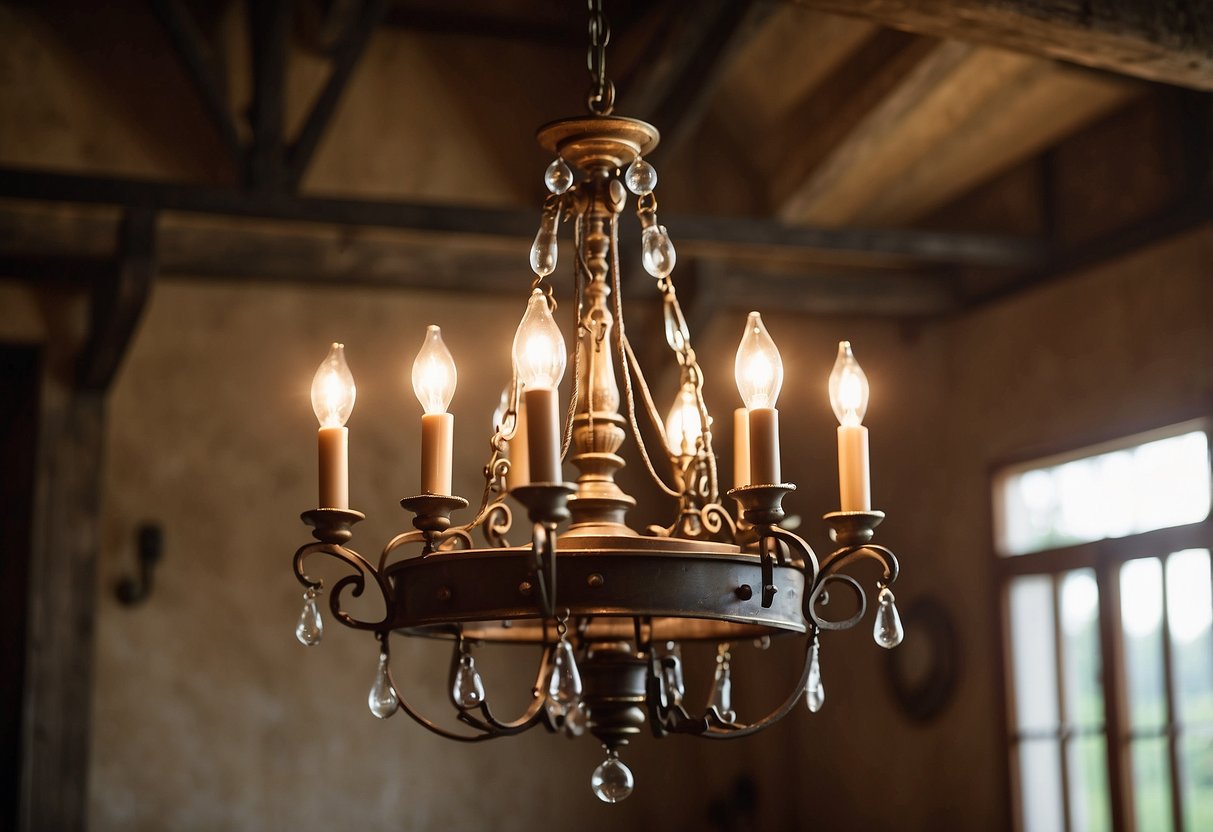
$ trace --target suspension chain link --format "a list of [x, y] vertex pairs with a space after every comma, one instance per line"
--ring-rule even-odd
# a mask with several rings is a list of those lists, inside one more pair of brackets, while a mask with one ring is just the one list
[[606, 47], [610, 40], [610, 27], [603, 10], [603, 0], [588, 0], [589, 18], [589, 46], [587, 52], [587, 67], [593, 81], [587, 96], [587, 107], [593, 115], [605, 116], [612, 114], [615, 95], [614, 84], [606, 76]]

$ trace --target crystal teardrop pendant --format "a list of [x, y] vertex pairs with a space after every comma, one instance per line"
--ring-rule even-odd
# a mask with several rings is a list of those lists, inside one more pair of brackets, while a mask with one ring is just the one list
[[546, 277], [555, 271], [558, 258], [558, 248], [555, 218], [553, 215], [553, 221], [549, 222], [546, 216], [543, 221], [533, 243], [530, 253], [530, 266], [538, 277]]
[[711, 695], [708, 704], [709, 708], [715, 708], [725, 722], [735, 722], [736, 714], [731, 705], [731, 668], [730, 664], [731, 656], [728, 650], [728, 645], [721, 645], [718, 649], [717, 662]]
[[579, 702], [569, 707], [564, 714], [564, 728], [566, 735], [570, 738], [574, 738], [582, 736], [586, 729], [588, 720], [584, 704]]
[[553, 700], [566, 708], [579, 700], [582, 692], [582, 683], [571, 644], [568, 640], [562, 638], [553, 649], [552, 666], [548, 682], [548, 699]]
[[904, 637], [904, 630], [896, 607], [893, 593], [886, 587], [882, 587], [879, 594], [879, 604], [873, 630], [873, 637], [876, 643], [882, 647], [889, 649], [896, 647], [901, 643]]
[[666, 643], [660, 659], [662, 672], [662, 687], [668, 705], [681, 705], [685, 694], [685, 686], [680, 646], [678, 642], [671, 641]]
[[485, 702], [485, 690], [482, 678], [477, 670], [473, 656], [467, 652], [462, 652], [459, 658], [452, 686], [452, 697], [457, 707], [464, 709], [474, 708]]
[[640, 196], [651, 193], [657, 185], [657, 173], [654, 167], [642, 158], [638, 156], [629, 166], [625, 173], [625, 183], [628, 189], [635, 195]]
[[824, 704], [825, 694], [821, 673], [819, 655], [819, 644], [815, 639], [810, 649], [810, 660], [808, 676], [806, 684], [806, 701], [809, 711], [815, 713], [819, 712]]
[[659, 225], [646, 227], [642, 233], [642, 259], [645, 270], [652, 276], [656, 278], [663, 278], [668, 276], [672, 271], [676, 263], [676, 252], [665, 226]]
[[610, 750], [605, 760], [594, 770], [591, 780], [591, 787], [594, 794], [602, 801], [609, 804], [618, 803], [631, 795], [634, 789], [634, 778], [629, 768], [619, 760], [617, 751]]
[[316, 600], [317, 594], [314, 589], [310, 588], [304, 592], [304, 604], [295, 629], [296, 638], [305, 646], [317, 646], [321, 641], [323, 630], [323, 621]]
[[393, 715], [398, 707], [399, 701], [390, 678], [388, 666], [388, 656], [387, 652], [381, 652], [375, 679], [368, 695], [368, 706], [373, 715], [381, 719], [385, 719]]
[[560, 157], [556, 157], [546, 170], [544, 178], [545, 184], [550, 192], [556, 194], [563, 194], [571, 187], [573, 180], [573, 174], [566, 162]]

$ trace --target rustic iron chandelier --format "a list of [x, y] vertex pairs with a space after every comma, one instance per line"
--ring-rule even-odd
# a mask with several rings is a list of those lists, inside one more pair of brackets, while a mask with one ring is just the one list
[[[830, 399], [838, 419], [841, 510], [823, 516], [839, 548], [821, 562], [803, 539], [782, 526], [782, 499], [796, 486], [781, 482], [776, 403], [784, 376], [780, 356], [758, 313], [751, 312], [736, 356], [736, 378], [745, 406], [734, 415], [737, 520], [721, 505], [711, 420], [703, 396], [703, 378], [671, 278], [676, 254], [665, 227], [658, 223], [655, 168], [643, 158], [657, 146], [659, 132], [646, 122], [612, 115], [614, 89], [604, 70], [609, 31], [598, 0], [590, 0], [589, 115], [552, 122], [538, 130], [538, 142], [556, 157], [545, 173], [548, 196], [530, 258], [535, 279], [513, 346], [513, 376], [496, 417], [480, 506], [469, 523], [453, 524], [450, 516], [470, 503], [451, 493], [453, 417], [446, 410], [454, 393], [457, 370], [436, 326], [429, 327], [411, 373], [424, 413], [422, 417], [422, 494], [401, 500], [416, 529], [394, 536], [375, 563], [346, 546], [363, 514], [348, 508], [347, 422], [356, 390], [340, 344], [334, 344], [313, 381], [312, 402], [320, 423], [320, 506], [301, 515], [316, 539], [294, 553], [294, 573], [306, 589], [296, 637], [307, 646], [319, 643], [323, 627], [317, 601], [324, 584], [304, 571], [309, 556], [323, 552], [351, 569], [329, 591], [330, 613], [343, 625], [376, 633], [380, 660], [368, 702], [373, 715], [384, 719], [401, 709], [429, 731], [467, 743], [517, 734], [536, 726], [577, 737], [587, 730], [603, 743], [607, 756], [590, 779], [594, 794], [609, 804], [626, 798], [633, 789], [632, 773], [618, 758], [619, 749], [647, 726], [656, 737], [679, 732], [716, 740], [749, 736], [779, 721], [804, 697], [814, 713], [824, 704], [819, 653], [820, 631], [853, 628], [867, 612], [866, 590], [844, 570], [865, 557], [881, 566], [873, 638], [884, 648], [900, 644], [903, 632], [890, 587], [899, 573], [895, 555], [870, 541], [884, 514], [870, 509], [867, 429], [861, 425], [868, 398], [867, 380], [845, 341], [829, 381]], [[681, 387], [666, 421], [660, 417], [624, 327], [617, 224], [629, 191], [637, 197], [645, 270], [655, 278], [662, 299], [665, 339], [681, 370]], [[806, 636], [803, 668], [795, 687], [780, 706], [755, 722], [740, 722], [732, 706], [730, 643], [787, 634]], [[449, 689], [459, 727], [449, 730], [420, 715], [401, 694], [388, 665], [391, 634], [454, 639]], [[544, 647], [528, 708], [517, 718], [506, 722], [493, 713], [472, 647], [489, 642], [530, 642]], [[656, 487], [678, 502], [672, 524], [638, 533], [624, 522], [635, 501], [613, 479], [625, 462], [617, 453], [629, 433]], [[558, 226], [571, 226], [574, 257], [574, 370], [566, 418], [558, 415], [557, 391], [567, 360], [549, 277], [556, 271]], [[680, 642], [718, 642], [714, 680], [704, 713], [692, 713], [684, 687]], [[385, 610], [381, 620], [359, 620], [343, 608], [344, 593], [359, 597], [370, 582], [381, 594]], [[530, 543], [512, 547], [506, 538], [513, 519], [508, 496], [526, 508]], [[850, 616], [828, 618], [829, 591], [843, 587], [855, 597]], [[640, 430], [642, 417], [664, 441], [663, 454], [651, 455]], [[580, 471], [576, 482], [563, 482], [560, 462], [566, 458]], [[475, 548], [475, 530], [489, 546]]]

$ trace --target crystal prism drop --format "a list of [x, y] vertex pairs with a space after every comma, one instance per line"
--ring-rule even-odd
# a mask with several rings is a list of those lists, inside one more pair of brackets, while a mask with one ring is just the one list
[[737, 714], [732, 710], [731, 699], [731, 675], [730, 658], [728, 652], [722, 650], [717, 657], [717, 663], [712, 690], [708, 705], [715, 708], [725, 722], [734, 722]]
[[656, 278], [663, 278], [668, 276], [672, 271], [676, 263], [676, 252], [665, 227], [661, 225], [654, 225], [645, 228], [642, 234], [642, 259], [645, 270], [652, 276]]
[[546, 216], [533, 242], [530, 254], [530, 266], [538, 277], [546, 277], [555, 271], [558, 258], [558, 249], [556, 227], [556, 222], [549, 223]]
[[809, 711], [814, 713], [819, 712], [824, 704], [825, 694], [821, 673], [819, 655], [819, 643], [815, 640], [810, 649], [810, 662], [808, 676], [806, 684], [806, 700]]
[[564, 714], [565, 719], [564, 728], [566, 735], [570, 738], [575, 738], [583, 735], [587, 726], [587, 715], [583, 703], [574, 703]]
[[295, 629], [296, 638], [306, 646], [317, 646], [321, 641], [323, 630], [323, 621], [316, 600], [316, 594], [314, 590], [310, 589], [304, 593], [304, 605]]
[[464, 709], [475, 708], [485, 701], [485, 691], [483, 681], [475, 665], [475, 660], [470, 654], [465, 652], [460, 655], [452, 687], [452, 697], [457, 706]]
[[657, 173], [654, 167], [641, 157], [637, 157], [629, 166], [625, 173], [625, 183], [627, 187], [633, 194], [640, 196], [650, 193], [654, 190], [657, 184]]
[[557, 157], [548, 167], [545, 172], [544, 180], [549, 191], [555, 194], [563, 194], [571, 187], [573, 180], [572, 172], [563, 158]]
[[559, 727], [562, 719], [566, 717], [566, 709], [563, 704], [551, 696], [547, 696], [545, 699], [544, 707], [548, 715], [550, 723], [554, 726]]
[[899, 645], [904, 637], [904, 630], [894, 600], [893, 593], [886, 587], [882, 587], [879, 596], [879, 604], [873, 630], [873, 638], [877, 644], [887, 649], [893, 648]]
[[667, 702], [671, 705], [681, 705], [685, 694], [685, 685], [680, 645], [676, 642], [671, 641], [666, 643], [661, 655], [662, 683]]
[[548, 684], [548, 696], [565, 707], [579, 700], [582, 692], [582, 684], [578, 668], [575, 660], [571, 643], [567, 640], [562, 638], [553, 650], [552, 666]]
[[381, 652], [375, 680], [368, 695], [368, 705], [373, 715], [383, 720], [394, 714], [400, 704], [390, 678], [388, 667], [388, 656], [386, 652]]
[[593, 792], [601, 801], [611, 804], [617, 803], [625, 799], [632, 794], [634, 787], [634, 778], [629, 768], [618, 759], [617, 752], [610, 751], [607, 758], [594, 770], [591, 780], [591, 787]]

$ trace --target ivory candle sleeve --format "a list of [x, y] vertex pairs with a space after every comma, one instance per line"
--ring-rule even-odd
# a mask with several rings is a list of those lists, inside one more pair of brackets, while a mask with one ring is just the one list
[[348, 428], [342, 427], [323, 427], [318, 430], [319, 472], [319, 508], [349, 509], [348, 464]]
[[444, 495], [450, 495], [452, 491], [453, 424], [453, 415], [449, 413], [422, 414], [422, 454], [421, 487], [423, 492]]
[[838, 427], [840, 506], [842, 511], [871, 511], [868, 429], [862, 425]]
[[749, 454], [750, 458], [750, 485], [767, 485], [781, 483], [779, 443], [778, 412], [775, 408], [753, 408], [748, 411]]
[[524, 391], [527, 415], [527, 435], [530, 483], [561, 482], [560, 438], [557, 390], [539, 388]]

